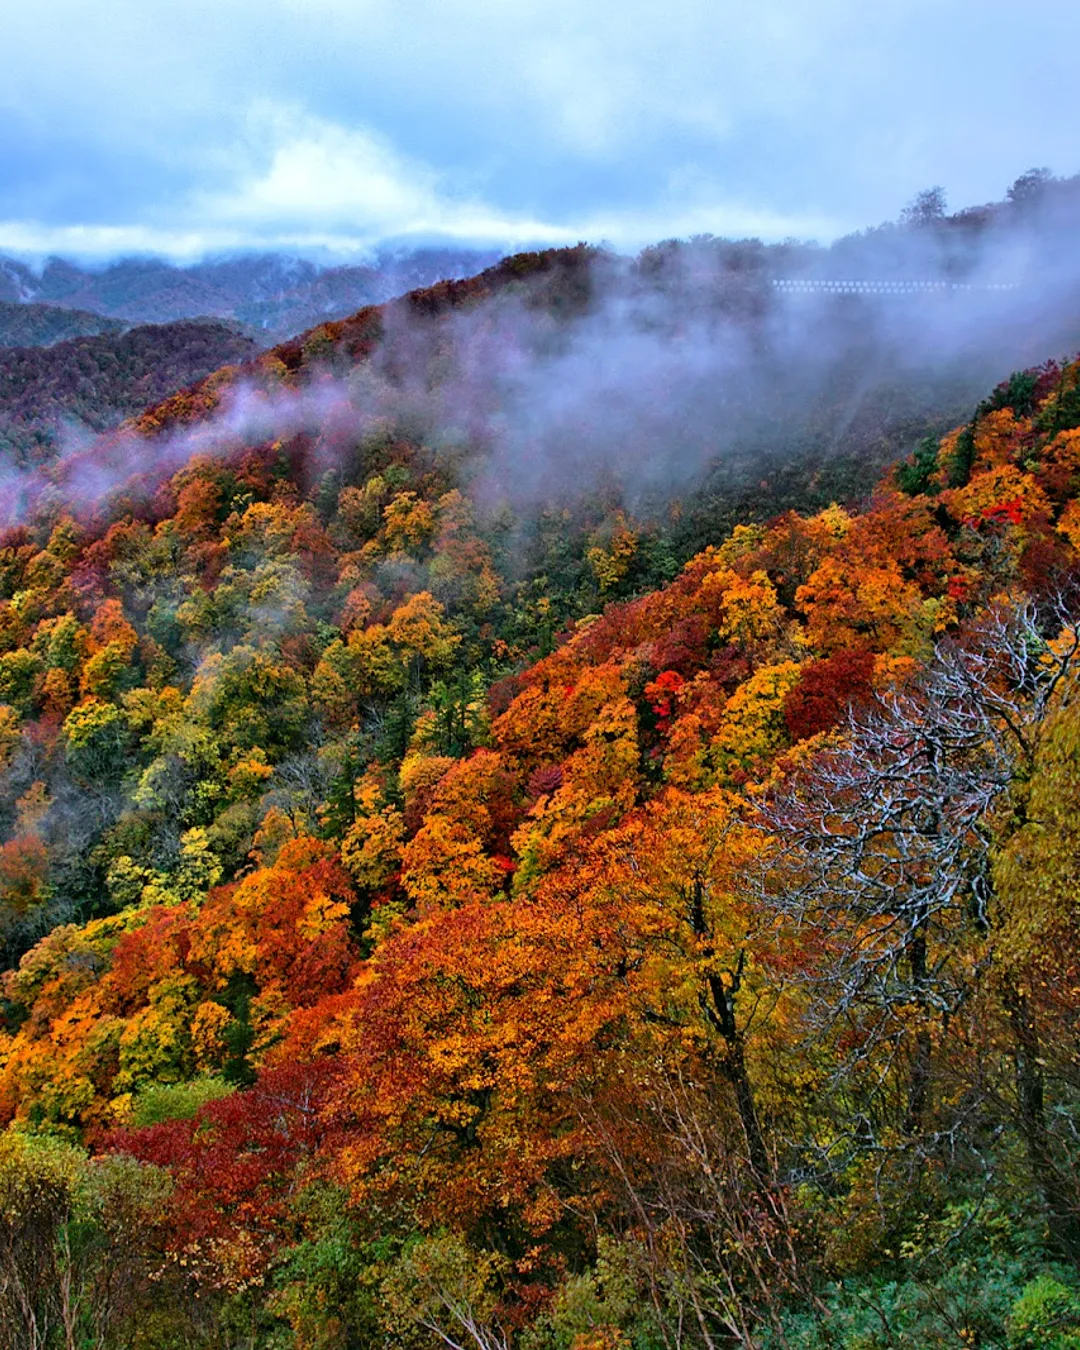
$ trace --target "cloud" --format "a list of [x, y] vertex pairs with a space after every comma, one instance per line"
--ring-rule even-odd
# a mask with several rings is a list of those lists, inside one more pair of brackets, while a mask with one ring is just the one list
[[207, 253], [243, 248], [250, 242], [249, 237], [240, 231], [224, 232], [203, 229], [186, 231], [140, 225], [54, 225], [31, 220], [0, 221], [0, 251], [32, 258], [54, 256], [91, 260], [125, 256], [152, 254], [180, 260], [200, 258]]
[[1017, 174], [1035, 162], [1073, 173], [1080, 90], [1070, 68], [1080, 35], [1080, 12], [1071, 0], [1046, 0], [1037, 24], [1019, 25], [1007, 0], [984, 0], [976, 16], [967, 0], [777, 0], [759, 7], [728, 0], [591, 0], [300, 0], [193, 0], [180, 8], [127, 0], [91, 7], [82, 0], [40, 0], [5, 13], [5, 48], [12, 53], [0, 91], [0, 247], [106, 252], [111, 245], [188, 253], [200, 238], [209, 247], [338, 241], [356, 250], [377, 231], [556, 242], [581, 233], [618, 242], [703, 229], [827, 235], [894, 216], [915, 191], [940, 181], [956, 205], [996, 198]]
[[248, 111], [244, 135], [232, 163], [231, 182], [212, 192], [197, 191], [173, 206], [171, 225], [43, 224], [27, 221], [0, 222], [0, 248], [17, 253], [99, 257], [128, 253], [156, 253], [184, 259], [248, 246], [356, 252], [387, 238], [443, 238], [513, 247], [573, 243], [580, 239], [604, 240], [617, 247], [636, 248], [656, 238], [709, 232], [777, 238], [793, 235], [831, 235], [837, 222], [807, 215], [789, 216], [763, 208], [717, 199], [715, 185], [702, 175], [674, 174], [650, 207], [567, 213], [545, 219], [499, 208], [479, 195], [456, 192], [447, 174], [399, 151], [368, 127], [346, 127], [306, 114], [302, 109], [261, 100]]
[[533, 220], [499, 212], [481, 200], [454, 196], [444, 173], [396, 151], [386, 139], [365, 126], [352, 128], [304, 115], [300, 109], [263, 104], [251, 111], [259, 139], [269, 139], [271, 147], [265, 167], [243, 177], [226, 192], [200, 197], [191, 206], [192, 215], [221, 227], [297, 237], [314, 236], [371, 240], [399, 234], [437, 234], [474, 238], [558, 238], [564, 233], [550, 222]]
[[398, 153], [386, 140], [367, 128], [351, 129], [302, 115], [298, 110], [263, 105], [252, 113], [256, 122], [273, 128], [275, 141], [266, 169], [238, 184], [234, 191], [203, 199], [194, 215], [205, 220], [278, 231], [309, 232], [374, 239], [387, 236], [435, 234], [481, 240], [571, 242], [583, 237], [633, 245], [671, 233], [727, 232], [782, 237], [799, 231], [835, 232], [836, 222], [822, 217], [786, 216], [778, 212], [717, 200], [716, 185], [701, 175], [673, 175], [660, 201], [648, 208], [587, 213], [571, 212], [541, 219], [499, 209], [481, 197], [455, 193], [447, 177], [426, 164]]

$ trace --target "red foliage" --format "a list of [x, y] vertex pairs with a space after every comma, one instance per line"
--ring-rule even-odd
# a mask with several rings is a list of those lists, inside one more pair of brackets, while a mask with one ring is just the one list
[[48, 858], [45, 846], [37, 835], [30, 834], [15, 837], [0, 847], [0, 898], [5, 906], [17, 913], [23, 913], [41, 900], [48, 869]]
[[708, 627], [704, 615], [696, 613], [676, 621], [668, 631], [659, 638], [655, 645], [653, 657], [654, 664], [670, 672], [677, 672], [681, 675], [692, 675], [704, 665], [707, 658]]
[[152, 911], [145, 925], [121, 937], [112, 954], [111, 969], [118, 1007], [123, 1010], [129, 1010], [144, 1004], [151, 986], [172, 972], [186, 969], [191, 942], [192, 917], [186, 908], [158, 906]]
[[1077, 566], [1075, 553], [1059, 534], [1039, 534], [1029, 541], [1020, 556], [1018, 565], [1024, 588], [1033, 595], [1049, 595], [1056, 591], [1067, 592], [1075, 579]]
[[989, 506], [983, 509], [981, 513], [982, 518], [992, 523], [1020, 525], [1023, 521], [1023, 513], [1024, 505], [1022, 499], [1016, 498]]
[[332, 1086], [340, 1074], [341, 1060], [325, 1056], [306, 1063], [290, 1063], [264, 1071], [251, 1089], [211, 1102], [192, 1119], [170, 1121], [140, 1129], [118, 1129], [103, 1138], [105, 1148], [169, 1170], [175, 1183], [168, 1204], [172, 1251], [199, 1276], [212, 1283], [228, 1285], [259, 1278], [275, 1247], [289, 1235], [289, 1201], [312, 1172], [333, 1128], [325, 1116]]
[[557, 791], [562, 785], [564, 778], [564, 768], [560, 765], [542, 766], [535, 770], [528, 780], [527, 789], [527, 795], [530, 800], [534, 800], [544, 795], [549, 795]]
[[654, 681], [645, 686], [645, 695], [657, 720], [658, 729], [666, 732], [670, 727], [674, 711], [676, 697], [685, 684], [685, 679], [676, 670], [664, 670]]
[[867, 702], [871, 694], [874, 657], [871, 651], [844, 649], [825, 659], [810, 663], [803, 671], [799, 681], [788, 694], [784, 706], [785, 720], [792, 740], [801, 740], [836, 726], [848, 708]]

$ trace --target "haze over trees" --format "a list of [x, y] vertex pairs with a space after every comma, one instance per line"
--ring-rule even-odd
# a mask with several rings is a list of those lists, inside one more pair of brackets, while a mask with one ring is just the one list
[[0, 301], [40, 304], [51, 308], [85, 310], [133, 324], [166, 323], [181, 319], [217, 318], [238, 321], [272, 342], [323, 319], [344, 316], [364, 304], [376, 303], [443, 278], [469, 274], [496, 260], [498, 253], [489, 249], [385, 247], [366, 263], [329, 265], [275, 253], [228, 256], [183, 265], [156, 258], [128, 258], [97, 266], [50, 257], [38, 268], [18, 259], [0, 256]]
[[0, 347], [45, 346], [70, 338], [120, 332], [126, 326], [122, 321], [111, 319], [93, 312], [41, 304], [0, 301]]
[[[582, 370], [622, 313], [637, 383], [672, 373], [655, 363], [688, 332], [731, 354], [730, 322], [769, 335], [770, 299], [752, 246], [662, 245], [625, 270], [588, 248], [531, 254], [318, 328], [175, 395], [85, 449], [12, 479], [0, 552], [0, 934], [4, 955], [0, 1082], [0, 1320], [13, 1347], [470, 1347], [476, 1350], [655, 1350], [678, 1347], [1072, 1346], [1080, 1335], [1078, 814], [1080, 701], [1080, 361], [1050, 358], [989, 385], [952, 428], [915, 428], [877, 386], [858, 414], [881, 435], [856, 462], [834, 417], [859, 320], [827, 298], [810, 315], [835, 334], [817, 371], [792, 370], [767, 416], [684, 379], [688, 417], [661, 423], [685, 450], [720, 407], [728, 410], [731, 456], [681, 475], [655, 424], [634, 431], [619, 402], [529, 405], [519, 384]], [[755, 450], [790, 413], [794, 429], [770, 459]]]

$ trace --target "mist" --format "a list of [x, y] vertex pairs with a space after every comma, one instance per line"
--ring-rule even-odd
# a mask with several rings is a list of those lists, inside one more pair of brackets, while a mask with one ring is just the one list
[[245, 447], [302, 435], [312, 440], [317, 470], [346, 469], [357, 442], [387, 427], [463, 467], [475, 500], [490, 507], [546, 505], [601, 488], [617, 492], [635, 510], [651, 510], [671, 495], [700, 490], [712, 474], [750, 481], [786, 464], [845, 461], [871, 475], [913, 448], [920, 438], [970, 417], [975, 404], [1015, 369], [1068, 355], [1080, 347], [1080, 257], [1074, 243], [1080, 216], [1080, 179], [1053, 182], [1037, 175], [1016, 185], [1009, 201], [947, 217], [934, 193], [921, 194], [902, 221], [841, 240], [831, 247], [700, 238], [654, 246], [633, 259], [602, 250], [567, 250], [542, 265], [501, 264], [485, 274], [481, 292], [436, 303], [419, 294], [382, 307], [382, 337], [370, 358], [353, 365], [339, 351], [310, 348], [301, 378], [282, 383], [255, 369], [228, 389], [214, 414], [192, 426], [145, 438], [123, 430], [87, 444], [69, 443], [56, 462], [32, 473], [10, 473], [0, 489], [0, 511], [10, 524], [61, 506], [84, 513], [100, 508], [121, 488], [147, 493], [194, 456], [233, 456]]

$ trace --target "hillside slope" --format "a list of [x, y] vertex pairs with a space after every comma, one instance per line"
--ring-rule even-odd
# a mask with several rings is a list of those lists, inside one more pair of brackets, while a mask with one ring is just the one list
[[[72, 1206], [89, 1234], [75, 1311], [104, 1343], [223, 1345], [234, 1332], [288, 1346], [432, 1345], [467, 1332], [478, 1347], [855, 1346], [977, 1344], [1076, 1328], [1080, 1219], [1075, 1138], [1080, 967], [1075, 909], [1080, 540], [1080, 363], [1050, 363], [1008, 379], [951, 433], [927, 438], [861, 502], [724, 524], [688, 559], [680, 512], [635, 516], [613, 482], [597, 476], [572, 503], [493, 493], [499, 446], [485, 405], [459, 402], [460, 371], [517, 335], [529, 357], [558, 355], [608, 291], [605, 257], [574, 250], [530, 256], [312, 332], [155, 408], [27, 492], [26, 517], [0, 540], [0, 733], [4, 770], [0, 895], [8, 959], [0, 1056], [1, 1184], [52, 1187], [36, 1216], [35, 1271], [61, 1267]], [[36, 1277], [12, 1257], [2, 1311], [13, 1323], [73, 1286]], [[733, 271], [708, 302], [709, 320], [754, 312], [760, 292]]]
[[658, 246], [631, 260], [584, 247], [512, 256], [475, 277], [439, 284], [309, 330], [234, 372], [134, 422], [135, 430], [161, 432], [199, 422], [216, 408], [229, 417], [233, 391], [259, 390], [273, 401], [318, 385], [329, 393], [300, 420], [309, 433], [332, 443], [324, 404], [331, 399], [348, 429], [382, 420], [438, 447], [453, 442], [481, 480], [475, 489], [489, 499], [565, 505], [572, 513], [582, 492], [611, 492], [645, 519], [665, 520], [677, 503], [673, 534], [683, 559], [739, 521], [868, 492], [885, 467], [955, 423], [1000, 373], [1080, 346], [1080, 321], [1063, 277], [1052, 301], [1038, 286], [1013, 292], [889, 295], [785, 294], [771, 285], [779, 247], [706, 239]]
[[109, 319], [93, 312], [34, 303], [16, 303], [0, 301], [0, 347], [45, 346], [71, 338], [121, 332], [126, 325], [118, 320]]
[[64, 437], [86, 437], [109, 429], [181, 388], [195, 384], [224, 365], [251, 358], [259, 348], [253, 340], [226, 323], [204, 321], [145, 326], [70, 339], [47, 346], [0, 347], [0, 459], [23, 466], [52, 459]]

